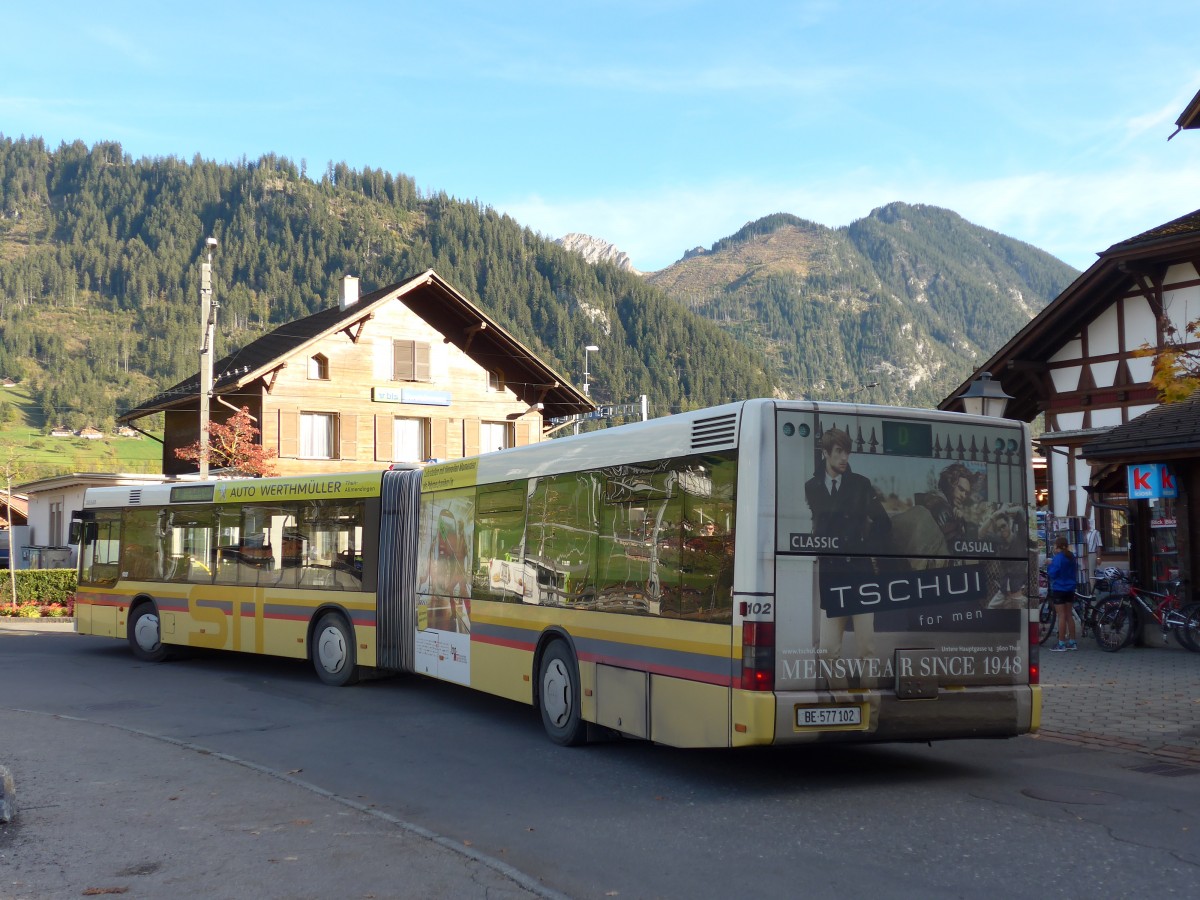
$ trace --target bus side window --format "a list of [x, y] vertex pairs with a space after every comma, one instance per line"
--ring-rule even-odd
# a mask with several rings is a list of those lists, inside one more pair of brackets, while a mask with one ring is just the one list
[[159, 561], [158, 520], [158, 510], [154, 508], [127, 509], [124, 514], [124, 522], [121, 546], [121, 567], [122, 577], [131, 580], [158, 580], [164, 575]]

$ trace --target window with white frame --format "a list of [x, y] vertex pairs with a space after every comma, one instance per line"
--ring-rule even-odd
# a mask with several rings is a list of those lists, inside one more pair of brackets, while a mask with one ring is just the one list
[[429, 457], [427, 449], [428, 421], [423, 419], [396, 417], [393, 422], [393, 443], [392, 460], [396, 462], [419, 462]]
[[301, 412], [300, 417], [300, 457], [315, 459], [338, 459], [338, 415], [333, 413]]
[[329, 363], [328, 358], [324, 355], [319, 353], [309, 358], [308, 367], [308, 378], [311, 380], [329, 380]]
[[507, 448], [512, 445], [510, 434], [511, 430], [509, 424], [505, 422], [481, 422], [480, 427], [480, 452], [484, 453]]

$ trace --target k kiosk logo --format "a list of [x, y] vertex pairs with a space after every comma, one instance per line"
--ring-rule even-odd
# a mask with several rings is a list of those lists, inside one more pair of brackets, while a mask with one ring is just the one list
[[1129, 465], [1127, 469], [1128, 483], [1128, 496], [1132, 499], [1146, 499], [1177, 498], [1179, 494], [1175, 475], [1166, 464], [1148, 463], [1147, 464]]

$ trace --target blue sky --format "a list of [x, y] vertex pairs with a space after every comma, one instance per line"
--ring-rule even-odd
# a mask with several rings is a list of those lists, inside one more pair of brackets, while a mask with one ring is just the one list
[[1167, 143], [1175, 120], [1200, 88], [1200, 3], [1188, 2], [902, 2], [694, 2], [663, 0], [592, 2], [275, 2], [6, 3], [4, 64], [0, 72], [0, 134], [60, 142], [117, 140], [130, 155], [236, 160], [272, 152], [305, 164], [316, 178], [330, 161], [408, 174], [422, 188], [488, 204], [551, 238], [576, 230], [612, 241], [646, 271], [667, 266], [691, 247], [710, 244], [763, 215], [783, 211], [836, 228], [895, 200], [946, 206], [975, 223], [1030, 243], [1081, 269], [1111, 244], [1200, 207], [1200, 132], [1183, 132]]

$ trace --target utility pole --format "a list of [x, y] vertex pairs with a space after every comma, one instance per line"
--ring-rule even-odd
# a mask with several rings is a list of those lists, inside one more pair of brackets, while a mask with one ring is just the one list
[[8, 574], [11, 592], [11, 608], [16, 611], [18, 605], [18, 599], [16, 577], [16, 560], [13, 536], [12, 487], [14, 478], [20, 477], [20, 472], [16, 458], [11, 453], [4, 462], [3, 475], [5, 479], [8, 531], [8, 547], [9, 563]]
[[212, 255], [218, 243], [215, 237], [210, 236], [205, 240], [207, 257], [201, 268], [201, 286], [200, 290], [202, 331], [199, 355], [200, 388], [199, 451], [199, 474], [201, 479], [207, 479], [209, 468], [209, 430], [210, 408], [213, 385], [213, 356], [215, 340], [216, 314], [218, 304], [213, 298], [212, 275]]

